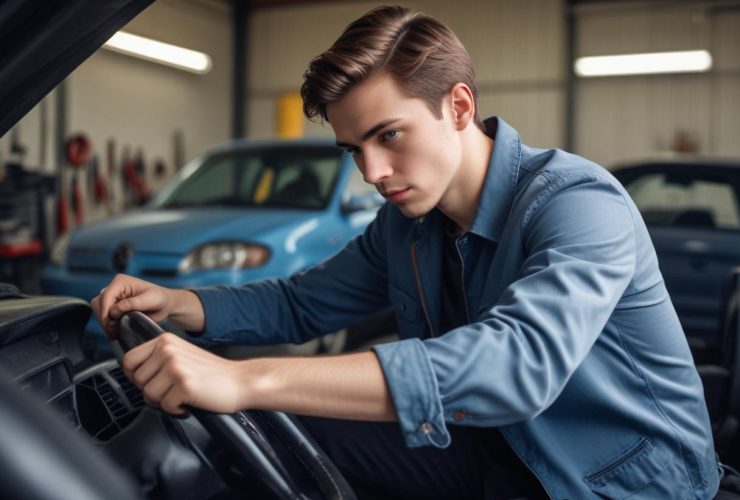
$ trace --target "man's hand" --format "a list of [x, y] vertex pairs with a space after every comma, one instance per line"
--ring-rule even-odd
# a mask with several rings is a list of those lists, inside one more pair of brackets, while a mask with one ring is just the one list
[[156, 338], [129, 351], [125, 356], [123, 362], [124, 372], [143, 393], [145, 401], [151, 406], [160, 407], [169, 414], [179, 415], [185, 413], [188, 407], [195, 407], [217, 413], [233, 413], [247, 406], [245, 394], [249, 381], [243, 373], [243, 363], [222, 358], [208, 352], [171, 333], [164, 333]]
[[173, 306], [174, 300], [172, 296], [173, 291], [130, 276], [119, 274], [104, 288], [100, 291], [99, 295], [92, 299], [91, 304], [94, 313], [105, 331], [108, 338], [112, 340], [118, 337], [118, 322], [121, 316], [130, 311], [135, 310], [143, 312], [156, 322], [160, 322], [168, 317]]

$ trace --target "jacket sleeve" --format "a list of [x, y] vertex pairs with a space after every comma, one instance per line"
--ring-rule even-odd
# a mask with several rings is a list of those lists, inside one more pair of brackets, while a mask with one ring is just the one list
[[608, 180], [592, 173], [554, 180], [543, 189], [521, 218], [521, 243], [524, 249], [525, 258], [517, 279], [504, 290], [497, 302], [471, 324], [454, 329], [442, 336], [426, 340], [411, 339], [376, 347], [396, 407], [407, 444], [412, 447], [430, 445], [442, 447], [450, 443], [446, 422], [476, 426], [502, 426], [535, 417], [553, 403], [599, 336], [634, 274], [636, 250], [632, 214], [621, 191]]
[[205, 328], [200, 340], [213, 343], [271, 344], [280, 343], [301, 343], [317, 336], [343, 328], [370, 314], [388, 307], [386, 261], [382, 221], [388, 207], [384, 206], [362, 234], [354, 239], [336, 255], [308, 270], [285, 279], [267, 280], [252, 282], [240, 287], [215, 286], [193, 289], [203, 304], [205, 315]]

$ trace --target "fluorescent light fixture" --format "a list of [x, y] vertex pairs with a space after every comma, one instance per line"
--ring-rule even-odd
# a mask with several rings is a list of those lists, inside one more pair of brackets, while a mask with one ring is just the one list
[[584, 77], [653, 74], [696, 72], [705, 72], [710, 70], [712, 66], [712, 55], [705, 50], [662, 52], [618, 55], [585, 57], [578, 58], [573, 65], [576, 75]]
[[110, 50], [170, 66], [198, 74], [206, 74], [211, 68], [212, 64], [210, 56], [204, 53], [161, 42], [151, 39], [119, 31], [102, 46]]

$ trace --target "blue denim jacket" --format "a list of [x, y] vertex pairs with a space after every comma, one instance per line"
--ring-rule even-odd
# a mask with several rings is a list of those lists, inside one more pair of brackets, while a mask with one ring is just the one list
[[499, 427], [512, 448], [539, 479], [552, 498], [582, 499], [597, 496], [612, 498], [712, 498], [719, 481], [703, 389], [682, 330], [659, 271], [656, 255], [640, 214], [620, 184], [606, 170], [582, 158], [559, 150], [534, 149], [522, 144], [518, 133], [499, 118], [485, 122], [496, 141], [480, 202], [470, 229], [457, 241], [463, 260], [467, 310], [471, 323], [447, 332], [438, 331], [444, 226], [437, 210], [415, 220], [407, 219], [396, 207], [385, 204], [363, 235], [321, 265], [285, 280], [261, 281], [238, 288], [217, 287], [197, 290], [206, 312], [206, 340], [249, 343], [299, 342], [344, 327], [366, 314], [391, 305], [395, 310], [401, 340], [376, 347], [407, 445], [446, 447], [450, 441], [447, 424]]

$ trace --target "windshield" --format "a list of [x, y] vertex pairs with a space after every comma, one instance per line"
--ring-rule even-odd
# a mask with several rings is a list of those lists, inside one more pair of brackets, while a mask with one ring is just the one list
[[316, 146], [303, 148], [277, 147], [224, 153], [209, 157], [190, 175], [176, 181], [162, 200], [157, 200], [156, 206], [163, 208], [200, 207], [212, 206], [322, 209], [328, 204], [337, 179], [342, 149], [334, 147]]
[[647, 172], [626, 183], [626, 188], [641, 213], [644, 220], [648, 226], [664, 226], [715, 229], [740, 229], [740, 205], [735, 187], [731, 178], [719, 175], [696, 172]]

